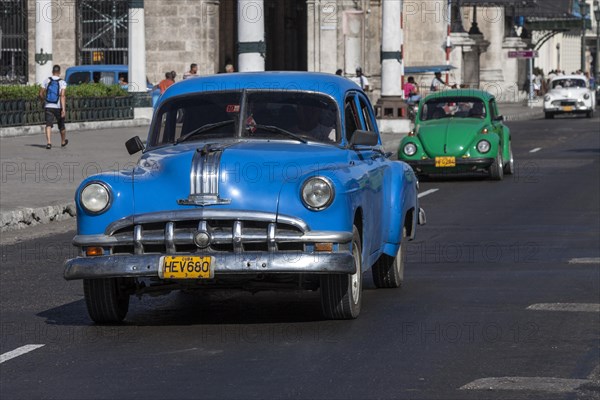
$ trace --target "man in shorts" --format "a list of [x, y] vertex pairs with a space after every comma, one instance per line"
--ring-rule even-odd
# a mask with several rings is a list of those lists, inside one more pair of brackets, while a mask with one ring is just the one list
[[66, 112], [66, 98], [65, 93], [67, 85], [65, 81], [60, 78], [61, 69], [59, 65], [54, 65], [52, 71], [53, 75], [45, 80], [42, 84], [39, 95], [44, 102], [45, 116], [45, 122], [46, 126], [45, 130], [47, 141], [46, 149], [52, 149], [51, 138], [51, 134], [54, 120], [56, 120], [61, 136], [61, 147], [65, 147], [68, 143], [66, 136], [65, 118]]

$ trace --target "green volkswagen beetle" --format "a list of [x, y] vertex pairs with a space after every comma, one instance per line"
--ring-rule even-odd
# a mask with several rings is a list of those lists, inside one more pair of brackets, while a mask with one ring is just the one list
[[502, 122], [503, 118], [499, 113], [495, 99], [492, 94], [481, 90], [467, 89], [459, 89], [432, 93], [421, 100], [415, 121], [415, 128], [401, 142], [398, 152], [398, 159], [408, 163], [418, 175], [433, 175], [455, 173], [479, 173], [488, 174], [491, 179], [501, 180], [505, 174], [512, 174], [514, 170], [510, 131]]

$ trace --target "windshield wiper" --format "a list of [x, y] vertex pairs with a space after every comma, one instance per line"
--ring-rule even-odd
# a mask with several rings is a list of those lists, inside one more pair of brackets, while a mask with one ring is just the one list
[[254, 124], [253, 124], [249, 127], [253, 127], [266, 130], [270, 132], [282, 134], [282, 135], [290, 137], [299, 141], [303, 143], [307, 143], [307, 140], [289, 131], [279, 127], [270, 125]]
[[195, 135], [209, 131], [216, 128], [231, 124], [235, 122], [234, 120], [226, 120], [228, 121], [223, 121], [215, 123], [204, 125], [200, 127], [189, 132], [183, 136], [177, 139], [174, 144], [178, 144], [183, 142], [187, 140], [191, 137]]

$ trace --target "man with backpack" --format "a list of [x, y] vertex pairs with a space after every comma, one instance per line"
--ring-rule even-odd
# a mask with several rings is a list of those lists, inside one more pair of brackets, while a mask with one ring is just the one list
[[65, 93], [67, 85], [65, 81], [60, 78], [61, 69], [59, 65], [54, 65], [52, 71], [53, 75], [45, 80], [42, 84], [39, 95], [44, 102], [46, 128], [45, 129], [47, 141], [46, 149], [52, 149], [51, 138], [51, 133], [54, 121], [56, 120], [61, 136], [61, 147], [65, 147], [68, 143], [66, 136], [65, 118], [66, 112], [66, 98]]

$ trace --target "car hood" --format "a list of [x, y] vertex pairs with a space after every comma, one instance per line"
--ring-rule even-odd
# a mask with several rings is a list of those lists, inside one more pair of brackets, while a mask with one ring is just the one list
[[341, 148], [325, 144], [262, 140], [260, 141], [240, 141], [216, 144], [197, 142], [175, 145], [147, 152], [140, 160], [133, 179], [134, 201], [135, 215], [163, 211], [187, 210], [201, 207], [222, 209], [276, 212], [279, 204], [279, 195], [284, 184], [301, 184], [307, 176], [315, 173], [315, 171], [338, 168], [346, 154]]
[[486, 125], [485, 121], [472, 118], [449, 118], [422, 122], [418, 128], [418, 136], [426, 152], [430, 157], [437, 156], [462, 156], [468, 149], [477, 136]]

